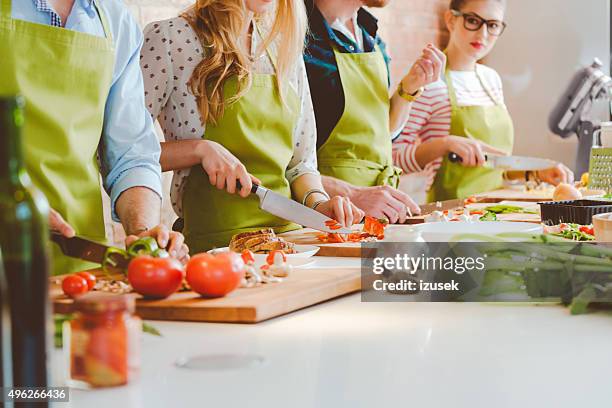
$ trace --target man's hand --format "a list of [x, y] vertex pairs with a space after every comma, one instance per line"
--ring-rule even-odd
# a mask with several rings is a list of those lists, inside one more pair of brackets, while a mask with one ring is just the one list
[[387, 218], [390, 223], [398, 223], [403, 224], [410, 214], [415, 215], [420, 214], [421, 211], [418, 205], [406, 194], [389, 186], [378, 186], [376, 187], [354, 187], [350, 197], [353, 203], [368, 215], [377, 218]]
[[159, 247], [166, 250], [170, 256], [179, 260], [184, 264], [189, 260], [189, 250], [187, 246], [184, 242], [184, 237], [181, 233], [169, 230], [167, 226], [161, 224], [151, 229], [135, 235], [129, 235], [125, 241], [126, 246], [128, 246], [139, 238], [148, 237], [152, 237], [156, 239]]
[[574, 180], [574, 174], [568, 167], [563, 164], [559, 163], [556, 167], [549, 169], [537, 171], [537, 177], [542, 181], [556, 186], [563, 183], [573, 184]]
[[403, 78], [402, 83], [403, 90], [410, 94], [415, 94], [419, 89], [437, 81], [441, 76], [446, 66], [446, 55], [432, 44], [428, 44], [423, 50], [421, 55], [411, 68], [408, 74]]
[[71, 238], [75, 236], [75, 231], [71, 225], [67, 223], [59, 213], [53, 209], [50, 209], [49, 214], [49, 226], [52, 231], [60, 234], [67, 238]]

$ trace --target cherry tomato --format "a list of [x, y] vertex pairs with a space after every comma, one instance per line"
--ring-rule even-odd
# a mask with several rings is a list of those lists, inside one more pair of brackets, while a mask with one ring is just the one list
[[146, 297], [160, 299], [168, 297], [179, 289], [185, 276], [182, 266], [178, 261], [172, 258], [156, 258], [149, 256], [138, 256], [131, 261], [128, 267], [128, 280], [136, 292]]
[[88, 287], [88, 283], [86, 279], [80, 276], [76, 275], [72, 275], [63, 279], [62, 283], [62, 287], [63, 291], [67, 296], [71, 297], [75, 297], [86, 293], [89, 291]]
[[83, 277], [86, 281], [88, 286], [88, 290], [92, 290], [96, 283], [96, 278], [92, 273], [86, 272], [78, 272], [76, 275]]
[[187, 274], [186, 277], [188, 283], [194, 291], [206, 297], [222, 297], [236, 289], [239, 285], [245, 273], [245, 265], [243, 260], [238, 254], [231, 252], [227, 252], [215, 255], [209, 254], [201, 254], [193, 256], [187, 264], [186, 269]]
[[283, 263], [285, 263], [287, 259], [285, 254], [284, 251], [280, 250], [272, 250], [268, 255], [266, 259], [266, 263], [269, 265], [273, 265], [277, 255], [280, 255]]
[[247, 249], [246, 249], [241, 253], [241, 257], [245, 264], [248, 264], [255, 263], [255, 260], [253, 252]]

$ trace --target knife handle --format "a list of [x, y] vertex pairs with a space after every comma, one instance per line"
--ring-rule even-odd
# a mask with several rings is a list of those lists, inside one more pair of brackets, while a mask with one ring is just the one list
[[[256, 194], [258, 190], [259, 186], [258, 184], [254, 183], [252, 183], [251, 193]], [[241, 190], [242, 188], [241, 182], [237, 181], [236, 186], [237, 190]]]
[[[448, 154], [448, 158], [451, 163], [462, 163], [463, 161], [462, 157], [457, 154], [453, 152], [452, 152]], [[485, 156], [485, 160], [488, 160], [488, 158], [486, 154]]]

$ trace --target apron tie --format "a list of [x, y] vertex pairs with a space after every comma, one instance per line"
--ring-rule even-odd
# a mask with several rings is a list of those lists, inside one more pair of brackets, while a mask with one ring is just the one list
[[379, 172], [376, 182], [377, 186], [386, 185], [395, 186], [399, 185], [400, 176], [403, 174], [402, 170], [391, 164], [382, 164], [367, 160], [344, 158], [321, 158], [319, 161], [319, 166], [324, 167], [351, 168], [363, 169], [364, 168]]

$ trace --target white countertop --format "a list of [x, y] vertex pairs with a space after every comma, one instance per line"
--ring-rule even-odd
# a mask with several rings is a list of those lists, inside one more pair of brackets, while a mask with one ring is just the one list
[[[359, 293], [254, 325], [171, 322], [150, 322], [164, 334], [161, 338], [144, 334], [141, 378], [129, 386], [95, 391], [71, 390], [71, 403], [56, 406], [93, 407], [265, 407], [384, 407], [388, 406], [443, 407], [529, 407], [608, 408], [612, 406], [612, 313], [599, 312], [591, 315], [571, 316], [564, 307], [551, 305], [440, 303], [361, 303]], [[224, 362], [230, 361], [220, 356], [251, 357], [253, 362], [242, 368], [198, 370], [180, 368], [175, 363], [180, 357], [217, 356]], [[358, 265], [359, 259], [317, 258], [317, 266]], [[57, 349], [52, 359], [54, 375], [62, 375], [63, 355]]]

